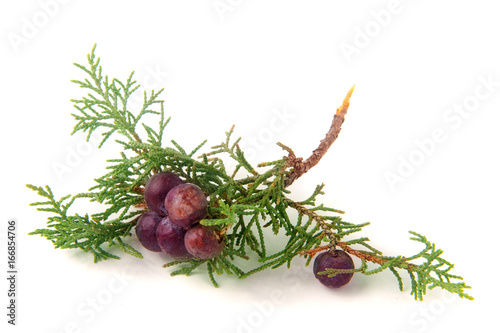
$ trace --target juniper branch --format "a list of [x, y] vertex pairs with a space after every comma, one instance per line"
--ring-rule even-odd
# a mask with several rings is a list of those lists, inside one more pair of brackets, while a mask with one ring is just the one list
[[[286, 188], [317, 164], [339, 135], [354, 87], [350, 89], [335, 115], [325, 137], [307, 160], [297, 157], [291, 148], [278, 143], [289, 155], [277, 160], [260, 163], [255, 167], [250, 164], [239, 145], [240, 138], [233, 139], [234, 126], [227, 132], [221, 144], [211, 147], [208, 152], [200, 152], [205, 146], [205, 140], [191, 150], [185, 149], [173, 139], [168, 147], [163, 143], [165, 130], [170, 118], [165, 117], [163, 100], [158, 99], [162, 91], [143, 92], [143, 106], [134, 113], [129, 107], [129, 99], [141, 87], [133, 79], [133, 73], [125, 80], [111, 79], [104, 75], [94, 47], [88, 56], [86, 66], [75, 64], [88, 77], [73, 81], [88, 92], [84, 97], [72, 100], [78, 112], [73, 115], [77, 121], [73, 133], [80, 131], [87, 133], [87, 139], [98, 129], [104, 130], [99, 148], [112, 137], [123, 149], [118, 158], [110, 159], [105, 175], [95, 179], [95, 183], [88, 192], [56, 199], [50, 189], [27, 185], [45, 199], [31, 204], [39, 210], [50, 213], [46, 229], [38, 229], [31, 233], [41, 235], [52, 241], [56, 248], [78, 248], [94, 255], [94, 261], [111, 258], [118, 259], [117, 255], [102, 249], [103, 244], [139, 258], [143, 256], [123, 240], [130, 235], [139, 215], [146, 209], [142, 194], [146, 180], [153, 174], [160, 171], [171, 171], [203, 189], [209, 198], [208, 217], [199, 223], [215, 226], [224, 238], [226, 246], [220, 255], [210, 260], [188, 259], [169, 262], [164, 267], [177, 267], [170, 275], [189, 275], [204, 264], [210, 281], [218, 287], [215, 275], [227, 274], [245, 278], [269, 268], [288, 267], [295, 258], [306, 256], [306, 266], [317, 252], [340, 248], [361, 260], [361, 266], [351, 271], [368, 275], [372, 275], [388, 269], [395, 275], [400, 289], [403, 290], [403, 280], [398, 271], [406, 271], [411, 281], [411, 294], [420, 301], [428, 289], [439, 287], [465, 298], [473, 299], [464, 291], [470, 287], [460, 281], [461, 277], [450, 273], [453, 265], [441, 257], [442, 251], [420, 234], [411, 231], [412, 240], [422, 243], [425, 249], [412, 256], [385, 256], [369, 243], [368, 237], [356, 236], [368, 223], [354, 224], [342, 220], [340, 210], [315, 203], [319, 195], [323, 195], [323, 185], [317, 186], [311, 195], [302, 201], [292, 201]], [[103, 205], [103, 211], [91, 215], [70, 213], [70, 208], [75, 200], [84, 199]], [[269, 254], [267, 242], [281, 232], [286, 243], [282, 250]], [[146, 113], [158, 117], [158, 130], [141, 121]], [[223, 154], [236, 162], [235, 170], [227, 170], [223, 160]], [[253, 266], [246, 271], [239, 267], [241, 260], [250, 261]], [[327, 270], [321, 274], [335, 275], [345, 271]], [[247, 173], [238, 178], [239, 169]], [[415, 264], [418, 259], [424, 263]]]

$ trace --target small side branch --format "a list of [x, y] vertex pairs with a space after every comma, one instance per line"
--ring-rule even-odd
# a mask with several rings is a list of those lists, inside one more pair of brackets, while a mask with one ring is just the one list
[[313, 151], [311, 156], [305, 161], [301, 158], [297, 158], [291, 149], [280, 143], [277, 144], [289, 153], [288, 157], [286, 157], [289, 167], [294, 168], [284, 181], [284, 186], [286, 187], [292, 184], [297, 179], [316, 165], [325, 154], [338, 136], [349, 106], [349, 101], [354, 89], [354, 85], [348, 92], [341, 106], [337, 110], [332, 122], [331, 126], [324, 139], [320, 143], [318, 147]]
[[327, 222], [314, 212], [312, 210], [308, 209], [299, 203], [295, 202], [291, 200], [287, 199], [288, 205], [296, 210], [301, 214], [308, 216], [312, 219], [319, 224], [326, 236], [330, 239], [330, 243], [326, 246], [334, 250], [337, 245], [338, 239], [335, 233], [327, 223]]

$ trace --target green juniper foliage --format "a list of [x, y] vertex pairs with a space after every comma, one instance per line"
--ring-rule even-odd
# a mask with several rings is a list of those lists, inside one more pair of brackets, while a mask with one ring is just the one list
[[[420, 301], [427, 290], [439, 287], [464, 298], [473, 299], [464, 291], [470, 287], [461, 281], [461, 277], [450, 273], [453, 265], [441, 257], [442, 251], [420, 234], [411, 231], [411, 239], [423, 244], [423, 250], [412, 256], [385, 256], [369, 244], [369, 238], [356, 236], [369, 223], [355, 224], [344, 221], [340, 218], [341, 211], [316, 203], [318, 196], [323, 194], [323, 185], [318, 186], [309, 197], [299, 202], [290, 200], [287, 180], [293, 170], [289, 157], [253, 166], [246, 159], [238, 144], [239, 139], [233, 139], [233, 128], [227, 132], [222, 143], [201, 154], [205, 141], [189, 152], [172, 140], [169, 146], [164, 145], [164, 133], [169, 120], [164, 114], [164, 101], [159, 98], [161, 91], [144, 92], [142, 108], [137, 113], [130, 110], [127, 103], [131, 95], [139, 89], [139, 84], [133, 80], [133, 73], [124, 81], [110, 78], [102, 73], [100, 59], [95, 57], [95, 46], [87, 57], [88, 65], [74, 64], [85, 73], [85, 79], [73, 81], [86, 91], [86, 96], [72, 101], [77, 111], [74, 115], [77, 122], [73, 132], [85, 131], [88, 140], [95, 130], [103, 130], [100, 147], [111, 137], [124, 148], [119, 157], [108, 161], [107, 173], [97, 179], [88, 192], [56, 198], [49, 186], [42, 187], [26, 185], [45, 199], [31, 204], [39, 210], [50, 213], [46, 228], [30, 232], [50, 239], [56, 248], [69, 249], [77, 248], [93, 254], [95, 262], [107, 259], [118, 259], [116, 249], [142, 259], [141, 253], [124, 241], [129, 236], [145, 206], [142, 192], [147, 179], [158, 171], [170, 171], [199, 186], [209, 197], [209, 214], [201, 223], [218, 227], [225, 240], [225, 249], [217, 257], [204, 260], [195, 258], [169, 262], [163, 267], [176, 267], [170, 275], [189, 274], [204, 265], [210, 280], [217, 286], [215, 275], [228, 274], [243, 278], [270, 268], [289, 266], [295, 257], [305, 256], [307, 266], [315, 253], [321, 250], [337, 247], [361, 259], [361, 266], [352, 270], [340, 270], [328, 269], [322, 273], [331, 276], [345, 272], [355, 272], [370, 275], [389, 269], [394, 275], [402, 291], [404, 286], [400, 272], [407, 272], [411, 285], [411, 294]], [[74, 201], [83, 199], [101, 204], [102, 212], [90, 215], [69, 213]], [[271, 254], [266, 246], [277, 233], [286, 240], [282, 249]], [[158, 122], [153, 128], [141, 121], [146, 114], [156, 115]], [[223, 158], [234, 160], [233, 170], [227, 170]], [[280, 144], [290, 154], [294, 153], [287, 147]]]

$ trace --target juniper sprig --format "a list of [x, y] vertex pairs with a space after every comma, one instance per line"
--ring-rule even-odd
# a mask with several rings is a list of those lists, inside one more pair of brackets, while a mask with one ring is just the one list
[[[92, 253], [95, 262], [107, 259], [119, 259], [116, 249], [142, 259], [141, 253], [125, 242], [137, 222], [139, 215], [147, 209], [142, 195], [146, 180], [159, 171], [173, 172], [189, 182], [197, 185], [209, 196], [208, 215], [200, 224], [216, 226], [226, 242], [223, 252], [214, 258], [178, 260], [167, 263], [163, 267], [176, 267], [170, 275], [187, 275], [204, 265], [212, 284], [219, 286], [214, 276], [226, 274], [244, 278], [270, 268], [275, 268], [285, 265], [289, 267], [293, 259], [305, 256], [307, 266], [317, 252], [338, 247], [361, 260], [361, 266], [350, 271], [329, 269], [319, 273], [331, 276], [341, 273], [353, 272], [372, 275], [388, 269], [394, 274], [402, 291], [403, 279], [400, 273], [406, 271], [410, 280], [411, 292], [415, 299], [422, 300], [427, 290], [439, 287], [463, 298], [474, 299], [464, 291], [469, 288], [458, 275], [450, 274], [453, 265], [441, 257], [443, 252], [417, 232], [410, 232], [412, 240], [422, 244], [424, 249], [412, 256], [385, 256], [369, 243], [369, 239], [358, 235], [368, 223], [356, 224], [344, 221], [340, 216], [343, 212], [316, 202], [323, 193], [323, 184], [317, 186], [310, 196], [301, 201], [290, 200], [287, 187], [316, 165], [338, 136], [348, 108], [353, 86], [337, 111], [329, 130], [317, 148], [306, 161], [296, 156], [291, 148], [279, 143], [288, 156], [253, 166], [246, 158], [239, 145], [239, 139], [233, 139], [234, 126], [227, 132], [222, 143], [205, 149], [206, 140], [189, 152], [172, 139], [167, 147], [164, 143], [164, 133], [169, 120], [164, 113], [164, 101], [160, 99], [161, 91], [143, 92], [143, 105], [136, 113], [129, 109], [128, 100], [141, 87], [133, 78], [133, 73], [123, 81], [104, 75], [94, 47], [87, 58], [88, 65], [75, 64], [87, 76], [82, 80], [72, 81], [88, 92], [83, 98], [72, 100], [77, 112], [73, 115], [77, 122], [73, 132], [85, 132], [88, 140], [95, 130], [103, 130], [99, 148], [112, 137], [123, 149], [118, 158], [108, 160], [107, 173], [97, 179], [88, 192], [56, 198], [50, 187], [26, 185], [45, 199], [31, 204], [39, 210], [50, 213], [46, 228], [31, 232], [51, 240], [56, 248], [79, 249]], [[100, 204], [102, 211], [91, 215], [72, 213], [71, 208], [77, 199]], [[285, 243], [281, 250], [270, 253], [267, 244], [279, 233]], [[147, 113], [159, 118], [156, 126], [147, 125], [142, 120]], [[226, 169], [228, 158], [233, 161], [231, 170]]]

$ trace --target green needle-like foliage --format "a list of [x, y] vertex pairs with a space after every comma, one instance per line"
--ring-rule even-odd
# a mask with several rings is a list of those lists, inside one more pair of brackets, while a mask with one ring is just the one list
[[110, 253], [101, 248], [102, 243], [108, 243], [109, 247], [113, 246], [118, 248], [124, 252], [142, 259], [142, 255], [130, 245], [123, 242], [122, 237], [130, 235], [130, 231], [133, 226], [133, 223], [124, 223], [123, 221], [137, 215], [137, 212], [122, 216], [118, 219], [108, 219], [105, 224], [101, 223], [95, 218], [90, 218], [88, 214], [82, 216], [77, 214], [73, 215], [68, 215], [68, 210], [77, 198], [93, 198], [93, 193], [75, 195], [72, 197], [68, 195], [58, 200], [55, 199], [51, 189], [47, 186], [44, 188], [31, 185], [26, 185], [31, 189], [35, 191], [41, 196], [47, 199], [47, 201], [33, 203], [32, 206], [43, 206], [37, 210], [53, 213], [54, 215], [48, 218], [47, 229], [39, 229], [29, 234], [39, 234], [51, 240], [56, 248], [79, 248], [86, 252], [90, 251], [94, 256], [94, 262], [105, 259], [111, 258], [118, 259], [116, 255]]
[[[44, 201], [33, 203], [38, 210], [50, 213], [46, 228], [31, 232], [50, 239], [56, 248], [77, 248], [93, 254], [95, 262], [106, 259], [119, 259], [114, 248], [142, 259], [141, 254], [123, 240], [130, 236], [139, 216], [146, 208], [142, 193], [147, 179], [157, 172], [170, 171], [199, 186], [209, 197], [208, 217], [199, 223], [218, 227], [226, 245], [222, 253], [213, 259], [202, 260], [194, 258], [169, 262], [164, 267], [177, 267], [170, 275], [187, 275], [204, 265], [210, 280], [218, 287], [215, 276], [225, 274], [244, 278], [269, 268], [275, 268], [285, 265], [289, 267], [294, 257], [305, 256], [307, 266], [316, 252], [337, 247], [361, 259], [361, 266], [352, 270], [325, 270], [322, 274], [333, 275], [349, 271], [372, 275], [388, 269], [394, 274], [402, 291], [403, 280], [399, 272], [407, 271], [411, 285], [411, 294], [420, 301], [427, 290], [439, 287], [464, 298], [473, 299], [465, 291], [468, 287], [459, 276], [450, 273], [453, 265], [441, 257], [442, 252], [420, 234], [411, 231], [411, 239], [425, 245], [422, 251], [410, 257], [399, 256], [393, 257], [386, 256], [369, 244], [369, 238], [357, 236], [368, 223], [354, 224], [341, 220], [342, 211], [316, 203], [318, 196], [323, 194], [323, 185], [318, 185], [310, 196], [299, 202], [291, 200], [287, 189], [294, 166], [287, 157], [253, 166], [246, 159], [238, 144], [239, 139], [232, 140], [233, 127], [227, 132], [222, 143], [202, 152], [205, 140], [189, 152], [172, 139], [169, 146], [164, 145], [164, 133], [169, 120], [164, 114], [164, 101], [159, 99], [160, 91], [143, 94], [143, 104], [140, 110], [134, 112], [128, 108], [128, 101], [133, 93], [138, 93], [139, 86], [133, 79], [133, 73], [124, 81], [109, 78], [103, 74], [99, 58], [95, 57], [95, 45], [85, 66], [74, 64], [86, 74], [85, 79], [72, 81], [88, 92], [83, 98], [72, 100], [77, 111], [73, 116], [78, 120], [73, 132], [87, 132], [87, 141], [95, 130], [103, 131], [100, 147], [111, 137], [124, 148], [119, 157], [108, 160], [107, 173], [97, 179], [88, 192], [56, 199], [50, 187], [27, 186], [38, 193]], [[72, 203], [83, 199], [101, 204], [103, 209], [99, 213], [81, 215], [70, 211]], [[282, 249], [270, 254], [268, 244], [279, 234], [284, 243]], [[141, 121], [146, 113], [158, 117], [157, 126], [149, 126]], [[228, 158], [234, 160], [235, 167], [227, 171], [225, 162]], [[292, 156], [293, 152], [287, 147], [280, 145]]]

